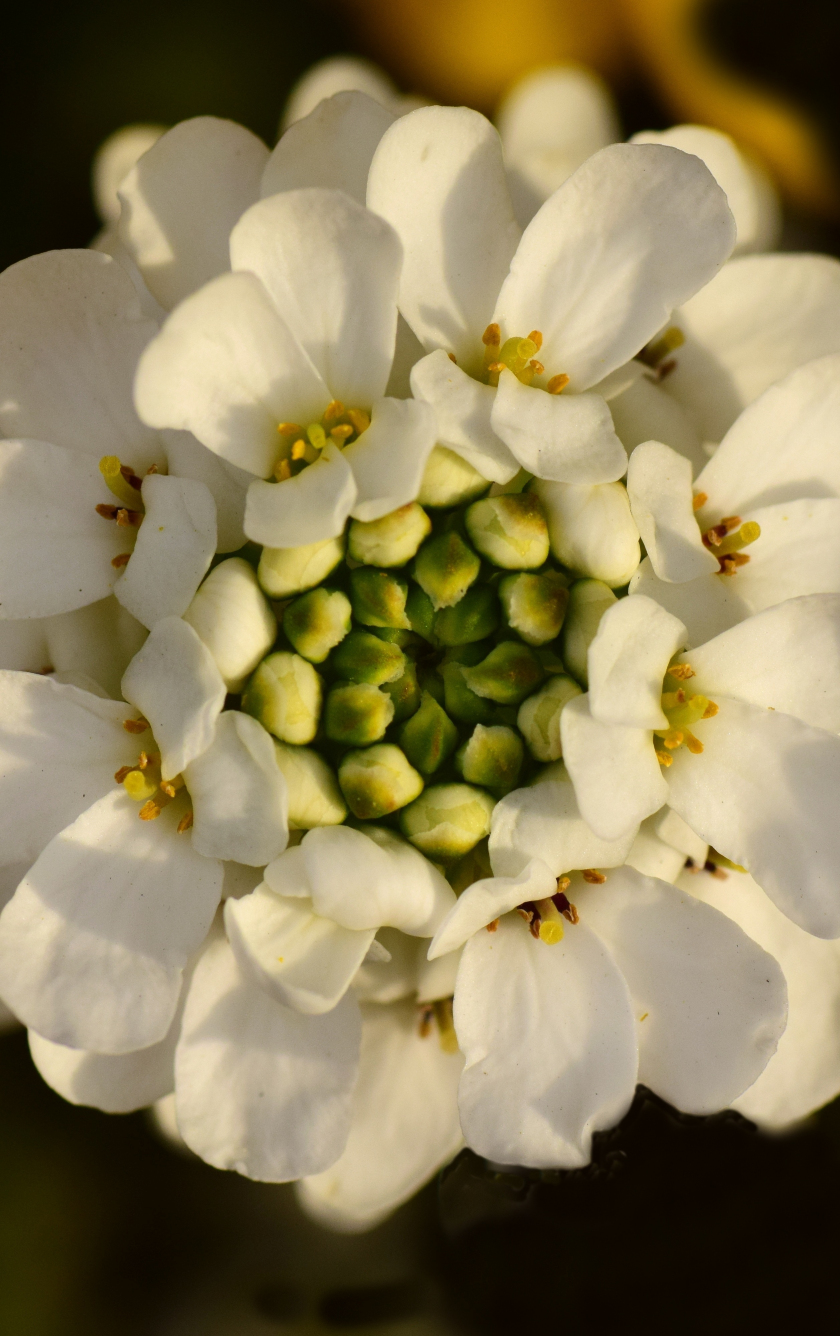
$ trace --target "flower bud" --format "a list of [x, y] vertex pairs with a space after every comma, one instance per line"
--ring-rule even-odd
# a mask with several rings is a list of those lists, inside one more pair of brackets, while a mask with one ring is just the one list
[[466, 744], [459, 750], [456, 761], [463, 778], [470, 783], [506, 792], [515, 787], [520, 773], [524, 757], [524, 746], [519, 736], [512, 728], [496, 725], [488, 727], [478, 724]]
[[426, 537], [431, 531], [431, 522], [425, 511], [416, 502], [412, 502], [374, 521], [366, 522], [355, 520], [350, 525], [348, 547], [350, 557], [364, 565], [390, 568], [402, 566], [413, 557]]
[[549, 535], [545, 516], [538, 497], [529, 492], [503, 495], [485, 498], [474, 503], [466, 510], [465, 521], [467, 530], [476, 549], [496, 566], [512, 570], [534, 569], [544, 564], [549, 554]]
[[421, 691], [418, 682], [416, 666], [413, 662], [406, 660], [403, 674], [395, 680], [381, 684], [381, 690], [389, 696], [394, 706], [394, 722], [400, 722], [412, 716], [419, 707], [421, 699]]
[[415, 583], [410, 583], [405, 610], [414, 632], [431, 643], [436, 643], [433, 627], [435, 614], [431, 600], [425, 592]]
[[288, 821], [290, 829], [309, 829], [320, 826], [341, 824], [347, 816], [347, 810], [332, 770], [318, 753], [308, 748], [275, 743], [275, 754], [278, 766], [286, 781], [288, 796]]
[[558, 562], [582, 576], [598, 579], [615, 589], [627, 583], [639, 565], [640, 555], [639, 532], [632, 515], [627, 490], [621, 482], [585, 485], [535, 479], [530, 489], [543, 503], [550, 531], [551, 550]]
[[519, 708], [517, 725], [535, 759], [542, 762], [556, 761], [563, 755], [560, 737], [560, 716], [565, 705], [575, 696], [581, 694], [581, 688], [571, 677], [558, 675], [551, 678], [542, 689], [526, 699]]
[[436, 508], [452, 507], [466, 503], [488, 489], [490, 483], [465, 460], [446, 447], [436, 445], [429, 456], [422, 479], [418, 500], [421, 505]]
[[299, 745], [310, 742], [316, 735], [321, 707], [322, 693], [321, 679], [311, 664], [296, 654], [283, 651], [268, 656], [259, 666], [251, 678], [242, 697], [242, 709], [253, 716], [270, 732], [282, 741]]
[[283, 630], [297, 652], [312, 663], [322, 663], [332, 650], [347, 636], [351, 626], [351, 605], [345, 594], [337, 590], [330, 590], [323, 587], [310, 591], [294, 601], [285, 611], [283, 618]]
[[544, 680], [545, 672], [539, 659], [532, 649], [518, 641], [503, 641], [492, 650], [480, 664], [463, 669], [464, 682], [477, 695], [502, 705], [517, 705], [536, 690]]
[[492, 703], [474, 693], [467, 685], [464, 678], [465, 666], [454, 662], [443, 666], [440, 670], [444, 686], [444, 703], [447, 715], [463, 723], [470, 724], [483, 723], [488, 724], [493, 721], [494, 711]]
[[350, 633], [333, 654], [330, 660], [330, 669], [339, 677], [354, 683], [365, 683], [376, 686], [399, 679], [404, 671], [406, 662], [405, 655], [398, 645], [382, 639], [368, 631], [355, 628]]
[[449, 646], [467, 644], [484, 639], [496, 630], [500, 621], [498, 600], [492, 588], [482, 585], [470, 589], [455, 607], [441, 609], [434, 617], [434, 633], [440, 643]]
[[222, 562], [212, 570], [198, 590], [183, 617], [193, 628], [210, 651], [229, 690], [238, 692], [249, 675], [272, 646], [276, 637], [277, 623], [273, 611], [261, 591], [253, 568], [244, 559], [235, 557]]
[[293, 548], [264, 548], [259, 562], [258, 579], [264, 591], [272, 598], [283, 598], [312, 588], [320, 584], [342, 560], [344, 553], [344, 539], [340, 536], [317, 543]]
[[407, 582], [403, 579], [372, 567], [361, 567], [351, 571], [350, 579], [353, 616], [365, 626], [411, 629], [411, 625], [405, 611], [408, 588]]
[[339, 767], [338, 781], [348, 805], [355, 816], [361, 819], [375, 819], [402, 808], [419, 796], [423, 789], [423, 779], [411, 765], [400, 748], [391, 744], [379, 744], [366, 749], [347, 752]]
[[558, 635], [562, 626], [568, 600], [568, 590], [563, 576], [553, 570], [537, 574], [522, 572], [507, 576], [499, 584], [499, 594], [508, 623], [529, 645], [538, 646], [548, 643]]
[[479, 574], [481, 561], [456, 530], [438, 534], [423, 546], [417, 556], [414, 566], [414, 578], [430, 599], [435, 610], [451, 607], [458, 603]]
[[585, 689], [588, 685], [588, 649], [597, 632], [602, 616], [617, 599], [611, 588], [599, 580], [583, 579], [573, 583], [569, 590], [569, 600], [563, 628], [562, 656], [567, 669]]
[[333, 686], [327, 694], [324, 715], [324, 729], [327, 737], [346, 746], [366, 746], [382, 738], [394, 715], [394, 705], [390, 698], [375, 686], [365, 683], [348, 683]]
[[423, 691], [419, 709], [403, 726], [399, 734], [400, 744], [411, 763], [426, 777], [434, 773], [448, 757], [457, 745], [458, 731], [441, 706], [429, 693]]
[[428, 787], [419, 798], [403, 811], [400, 820], [401, 829], [411, 843], [432, 860], [451, 860], [463, 856], [488, 834], [495, 801], [489, 794], [465, 784], [443, 784]]

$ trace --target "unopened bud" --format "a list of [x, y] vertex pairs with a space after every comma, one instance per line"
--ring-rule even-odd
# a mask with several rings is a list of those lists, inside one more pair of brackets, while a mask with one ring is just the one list
[[585, 689], [588, 685], [588, 649], [597, 632], [602, 616], [616, 601], [616, 596], [608, 585], [596, 579], [583, 579], [573, 583], [569, 590], [569, 599], [563, 629], [562, 656], [567, 669]]
[[434, 631], [434, 624], [435, 612], [430, 598], [417, 584], [411, 583], [407, 597], [405, 611], [414, 632], [431, 643], [436, 643]]
[[431, 522], [425, 511], [415, 502], [411, 502], [375, 521], [365, 522], [354, 520], [350, 525], [348, 547], [350, 557], [364, 565], [390, 568], [402, 566], [414, 556], [431, 529]]
[[310, 591], [294, 601], [286, 610], [283, 617], [283, 630], [297, 652], [312, 663], [322, 663], [330, 652], [348, 635], [351, 625], [351, 605], [345, 594], [337, 590], [330, 590], [323, 587]]
[[549, 554], [549, 535], [545, 514], [538, 498], [531, 493], [518, 493], [485, 498], [474, 503], [466, 510], [465, 521], [468, 533], [476, 549], [496, 566], [512, 570], [534, 569], [544, 564]]
[[381, 690], [389, 696], [394, 706], [394, 722], [400, 722], [407, 719], [414, 714], [419, 707], [421, 699], [421, 692], [418, 682], [416, 666], [413, 662], [406, 660], [404, 673], [394, 681], [386, 682], [381, 685]]
[[308, 748], [275, 743], [275, 753], [278, 766], [286, 781], [288, 797], [288, 822], [291, 829], [309, 829], [321, 826], [341, 824], [347, 816], [347, 810], [334, 774], [330, 767], [318, 753]]
[[468, 669], [462, 664], [451, 662], [443, 666], [440, 671], [443, 678], [445, 710], [448, 715], [466, 724], [489, 723], [494, 720], [494, 709], [490, 701], [479, 696], [467, 686], [464, 675]]
[[455, 530], [436, 536], [423, 546], [417, 556], [414, 566], [414, 578], [429, 597], [435, 610], [452, 607], [460, 601], [478, 576], [480, 569], [480, 559]]
[[345, 746], [366, 746], [381, 739], [394, 716], [394, 708], [392, 700], [375, 686], [364, 683], [344, 683], [332, 687], [326, 697], [324, 716], [324, 731], [328, 738]]
[[419, 796], [423, 789], [423, 780], [420, 774], [413, 768], [400, 748], [391, 744], [379, 744], [366, 749], [348, 752], [342, 760], [338, 774], [339, 784], [349, 807], [355, 816], [361, 819], [376, 819], [402, 808]]
[[455, 607], [441, 609], [434, 617], [434, 633], [440, 643], [449, 646], [468, 644], [482, 640], [489, 636], [497, 629], [500, 620], [499, 603], [494, 590], [487, 586], [481, 585], [470, 589]]
[[428, 459], [421, 484], [418, 500], [421, 505], [436, 508], [454, 507], [472, 500], [488, 489], [490, 483], [465, 460], [448, 448], [438, 445], [433, 448]]
[[465, 784], [442, 784], [428, 787], [419, 798], [403, 811], [400, 820], [401, 829], [411, 843], [432, 860], [452, 860], [463, 856], [488, 834], [495, 801], [489, 794]]
[[568, 591], [565, 580], [557, 571], [548, 571], [538, 574], [523, 572], [506, 576], [499, 585], [499, 595], [509, 624], [529, 645], [540, 646], [556, 638], [561, 629], [568, 601]]
[[556, 761], [563, 755], [560, 735], [560, 717], [563, 709], [570, 699], [581, 693], [581, 687], [571, 678], [564, 675], [556, 675], [538, 691], [523, 702], [518, 711], [517, 725], [535, 759], [542, 762]]
[[480, 664], [464, 669], [464, 680], [468, 687], [479, 696], [496, 702], [502, 705], [517, 705], [540, 686], [546, 675], [539, 659], [532, 649], [518, 641], [503, 641], [490, 652]]
[[332, 572], [344, 556], [344, 537], [335, 537], [318, 543], [291, 548], [264, 548], [259, 562], [258, 579], [262, 588], [272, 598], [282, 598], [311, 589], [320, 584]]
[[456, 762], [465, 781], [492, 789], [507, 792], [514, 788], [518, 780], [524, 758], [524, 747], [521, 739], [513, 728], [497, 725], [488, 727], [478, 724], [475, 728], [470, 738], [458, 752]]
[[297, 654], [283, 651], [271, 655], [262, 662], [252, 676], [242, 696], [242, 709], [253, 716], [270, 732], [282, 741], [299, 745], [310, 742], [315, 736], [320, 715], [322, 694], [321, 679], [311, 664]]
[[352, 571], [350, 577], [353, 614], [357, 621], [367, 626], [412, 629], [405, 610], [409, 584], [403, 579], [372, 567], [360, 567]]
[[406, 658], [398, 645], [382, 639], [370, 632], [355, 628], [341, 643], [330, 660], [330, 668], [338, 676], [354, 683], [365, 683], [378, 686], [384, 683], [396, 681], [404, 673]]
[[440, 704], [427, 692], [423, 692], [419, 709], [403, 726], [399, 734], [400, 744], [411, 763], [426, 777], [432, 775], [443, 763], [456, 747], [458, 740], [458, 731]]
[[253, 568], [244, 559], [235, 557], [219, 563], [203, 582], [183, 617], [193, 628], [210, 651], [229, 690], [239, 691], [248, 676], [273, 645], [277, 631], [277, 623], [273, 611], [261, 591]]

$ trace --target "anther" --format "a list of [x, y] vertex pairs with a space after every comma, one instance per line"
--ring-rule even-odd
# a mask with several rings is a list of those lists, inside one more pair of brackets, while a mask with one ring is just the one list
[[96, 505], [95, 509], [97, 514], [106, 519], [111, 520], [115, 520], [119, 509], [116, 505], [101, 503]]
[[170, 798], [174, 798], [179, 791], [184, 787], [184, 781], [182, 775], [177, 775], [172, 779], [161, 782], [160, 787], [162, 791]]
[[719, 712], [719, 707], [714, 701], [709, 701], [703, 714], [702, 719], [707, 719], [715, 717]]
[[306, 452], [306, 445], [303, 439], [298, 439], [292, 444], [291, 451], [291, 458], [296, 461], [304, 459]]
[[340, 444], [348, 439], [353, 433], [354, 429], [350, 423], [340, 423], [330, 429], [330, 437], [338, 444]]
[[665, 747], [673, 750], [680, 747], [685, 739], [685, 733], [679, 730], [674, 729], [665, 734], [663, 740]]
[[693, 507], [694, 511], [698, 511], [708, 502], [708, 495], [702, 491], [695, 494], [693, 498]]
[[134, 767], [126, 765], [120, 768], [114, 775], [114, 779], [117, 784], [122, 785], [126, 777]]
[[655, 754], [659, 763], [667, 768], [673, 763], [673, 757], [668, 753], [655, 748]]
[[[501, 340], [501, 332], [500, 325], [494, 322], [487, 326], [482, 336], [482, 343], [488, 347], [494, 346], [499, 347]], [[538, 349], [540, 344], [536, 344]]]
[[111, 561], [112, 568], [119, 569], [127, 565], [131, 558], [131, 552], [126, 552], [115, 556]]
[[192, 827], [194, 819], [193, 810], [189, 809], [182, 817], [177, 826], [177, 833], [180, 834], [184, 833]]
[[697, 675], [688, 663], [679, 663], [670, 665], [667, 670], [667, 675], [672, 677], [677, 681], [685, 681]]
[[563, 894], [569, 887], [571, 883], [570, 876], [559, 876], [557, 880], [557, 894]]
[[568, 385], [570, 378], [566, 373], [561, 373], [551, 377], [547, 383], [546, 388], [547, 392], [552, 395], [561, 393], [564, 388]]
[[292, 475], [291, 465], [288, 459], [281, 459], [276, 465], [274, 469], [274, 476], [277, 482], [281, 482], [289, 479]]
[[489, 932], [494, 933], [497, 931], [500, 921], [498, 917], [491, 922], [486, 925], [486, 930]]
[[340, 418], [345, 415], [346, 410], [344, 404], [340, 401], [336, 399], [330, 402], [324, 412], [323, 419], [325, 423], [335, 422]]
[[587, 883], [595, 885], [600, 885], [605, 883], [607, 879], [605, 875], [594, 869], [582, 869], [582, 876]]
[[689, 752], [696, 755], [701, 754], [704, 750], [702, 742], [688, 730], [685, 730], [684, 741]]
[[542, 363], [534, 359], [529, 362], [529, 366], [535, 375], [542, 375], [545, 369]]
[[457, 359], [454, 353], [450, 352], [447, 354], [450, 361], [457, 365]]
[[651, 368], [657, 368], [668, 355], [684, 344], [686, 338], [681, 330], [675, 326], [671, 326], [657, 339], [651, 342], [637, 354], [637, 359]]
[[458, 1051], [457, 1037], [455, 1031], [453, 1017], [453, 998], [448, 998], [436, 1000], [433, 1004], [434, 1017], [438, 1027], [440, 1048], [445, 1052], [454, 1053]]
[[529, 340], [534, 343], [537, 351], [541, 349], [543, 341], [543, 334], [538, 330], [532, 330], [528, 336]]
[[142, 521], [143, 515], [138, 511], [125, 508], [119, 508], [116, 513], [116, 521], [118, 526], [123, 527], [138, 527]]
[[304, 429], [297, 424], [286, 422], [282, 422], [278, 424], [277, 430], [279, 434], [286, 436], [300, 435]]
[[132, 734], [140, 734], [146, 731], [149, 726], [148, 721], [142, 719], [126, 719], [123, 723], [124, 730]]
[[351, 409], [347, 411], [346, 415], [356, 431], [360, 436], [370, 426], [371, 418], [364, 410]]
[[160, 815], [163, 804], [157, 799], [152, 798], [147, 801], [139, 811], [139, 816], [141, 820], [148, 821], [156, 819]]

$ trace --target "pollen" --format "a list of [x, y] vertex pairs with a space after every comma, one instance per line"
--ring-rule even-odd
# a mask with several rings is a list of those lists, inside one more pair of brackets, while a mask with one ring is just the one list
[[570, 377], [564, 373], [560, 373], [551, 377], [547, 383], [546, 388], [547, 392], [553, 395], [560, 394], [569, 383]]
[[126, 731], [132, 734], [140, 734], [146, 731], [149, 726], [148, 721], [142, 718], [138, 719], [127, 719], [123, 721], [123, 726]]
[[499, 348], [501, 341], [501, 330], [498, 323], [491, 323], [486, 328], [482, 336], [482, 343], [487, 347], [492, 347]]

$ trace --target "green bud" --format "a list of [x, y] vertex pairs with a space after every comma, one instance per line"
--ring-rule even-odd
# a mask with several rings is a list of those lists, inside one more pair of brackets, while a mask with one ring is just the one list
[[532, 649], [518, 641], [503, 641], [491, 651], [481, 663], [463, 670], [465, 684], [478, 695], [503, 705], [517, 705], [536, 690], [544, 680], [545, 674], [539, 659]]
[[485, 498], [472, 504], [466, 512], [465, 521], [468, 533], [476, 549], [496, 566], [512, 570], [534, 569], [544, 564], [549, 554], [549, 535], [545, 514], [538, 498], [531, 493], [517, 493]]
[[341, 824], [347, 816], [347, 808], [342, 797], [333, 771], [318, 753], [307, 748], [275, 743], [275, 753], [278, 766], [286, 781], [289, 807], [288, 814], [289, 826], [293, 829], [309, 829], [320, 826]]
[[415, 664], [407, 660], [403, 674], [395, 681], [381, 684], [381, 690], [389, 696], [394, 706], [394, 722], [400, 722], [409, 718], [419, 708], [421, 697], [421, 691], [418, 683], [417, 672]]
[[426, 640], [434, 643], [434, 608], [428, 596], [417, 584], [412, 583], [409, 588], [405, 611], [414, 632]]
[[372, 567], [361, 567], [351, 571], [350, 579], [353, 616], [365, 626], [411, 629], [410, 623], [405, 611], [408, 588], [407, 582], [403, 579]]
[[381, 739], [394, 716], [394, 705], [390, 698], [373, 685], [365, 683], [349, 683], [333, 686], [327, 694], [324, 715], [324, 729], [327, 737], [346, 746], [365, 746]]
[[425, 511], [416, 502], [412, 502], [374, 521], [366, 522], [355, 520], [350, 525], [348, 547], [350, 557], [364, 565], [383, 567], [400, 567], [413, 557], [426, 537], [431, 531], [431, 522]]
[[399, 734], [400, 744], [411, 763], [425, 776], [431, 776], [448, 757], [457, 745], [458, 731], [441, 706], [428, 692], [423, 692], [419, 709], [403, 726]]
[[465, 781], [496, 790], [509, 791], [516, 786], [524, 758], [524, 747], [521, 739], [512, 728], [498, 725], [488, 727], [478, 724], [475, 728], [470, 738], [459, 751], [456, 761]]
[[421, 690], [428, 692], [439, 704], [443, 705], [445, 696], [443, 679], [440, 674], [443, 670], [422, 662], [417, 665], [418, 680]]
[[517, 725], [535, 759], [544, 762], [557, 761], [562, 755], [562, 747], [560, 739], [560, 716], [565, 705], [575, 696], [581, 694], [581, 688], [572, 678], [562, 675], [552, 677], [540, 690], [523, 702], [518, 711]]
[[398, 645], [390, 643], [369, 632], [357, 628], [350, 632], [331, 657], [329, 666], [336, 675], [351, 682], [371, 684], [375, 686], [398, 680], [404, 671], [406, 659]]
[[427, 788], [419, 798], [403, 811], [400, 820], [401, 829], [411, 843], [432, 860], [453, 860], [466, 854], [488, 834], [495, 801], [489, 794], [465, 784], [442, 784]]
[[462, 665], [454, 662], [443, 666], [440, 671], [443, 678], [445, 708], [448, 715], [464, 723], [471, 724], [483, 723], [488, 724], [492, 722], [494, 717], [494, 710], [491, 702], [480, 697], [467, 686], [464, 675], [469, 670]]
[[348, 752], [340, 764], [338, 775], [339, 784], [352, 813], [360, 819], [376, 819], [402, 808], [419, 796], [423, 789], [423, 779], [411, 765], [400, 748], [391, 744], [379, 744], [366, 749]]
[[344, 557], [344, 541], [343, 536], [325, 540], [318, 543], [291, 548], [264, 548], [259, 561], [258, 576], [259, 583], [268, 595], [274, 598], [283, 598], [315, 587], [325, 580]]
[[283, 618], [283, 630], [297, 652], [312, 663], [321, 663], [326, 659], [331, 650], [347, 636], [351, 626], [351, 605], [345, 593], [320, 587], [311, 591], [294, 601], [285, 611]]
[[489, 639], [448, 647], [443, 655], [442, 664], [457, 663], [468, 666], [473, 666], [481, 662], [493, 648], [493, 642]]
[[421, 484], [418, 500], [421, 505], [436, 508], [452, 507], [466, 503], [488, 489], [490, 483], [464, 459], [446, 447], [436, 445], [429, 456]]
[[500, 621], [498, 600], [493, 589], [483, 585], [468, 590], [464, 597], [455, 607], [442, 609], [435, 615], [434, 632], [439, 641], [445, 645], [461, 645], [481, 640], [494, 633]]
[[435, 610], [451, 607], [458, 603], [480, 573], [480, 559], [456, 531], [452, 530], [438, 535], [423, 546], [417, 556], [414, 566], [414, 578], [430, 599]]
[[563, 576], [553, 570], [537, 574], [522, 572], [506, 576], [499, 585], [499, 594], [508, 623], [529, 645], [538, 646], [545, 644], [556, 638], [561, 629], [568, 601], [568, 590]]
[[257, 719], [270, 732], [282, 741], [299, 745], [310, 742], [316, 735], [321, 707], [322, 693], [321, 679], [311, 664], [296, 654], [282, 651], [268, 656], [253, 674], [242, 696], [242, 709]]
[[602, 616], [616, 601], [616, 596], [609, 586], [597, 579], [583, 579], [573, 583], [569, 590], [569, 600], [563, 630], [562, 653], [567, 669], [585, 689], [588, 685], [588, 649], [597, 632]]

